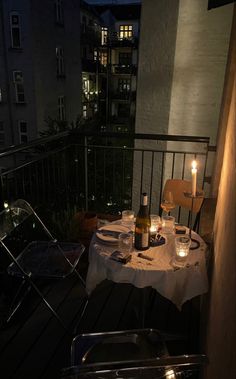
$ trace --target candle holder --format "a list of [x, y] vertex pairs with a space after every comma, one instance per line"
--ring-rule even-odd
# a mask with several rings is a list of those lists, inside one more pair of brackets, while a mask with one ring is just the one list
[[203, 191], [196, 191], [196, 194], [194, 195], [190, 192], [184, 192], [184, 196], [188, 198], [191, 198], [191, 207], [190, 211], [189, 228], [189, 236], [191, 240], [191, 241], [195, 244], [190, 246], [190, 250], [194, 250], [198, 248], [200, 246], [200, 242], [192, 237], [192, 220], [193, 210], [194, 200], [198, 198], [202, 198], [203, 196]]

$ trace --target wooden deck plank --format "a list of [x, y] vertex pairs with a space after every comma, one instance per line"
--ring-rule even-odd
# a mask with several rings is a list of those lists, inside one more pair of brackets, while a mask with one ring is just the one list
[[[57, 358], [57, 365], [54, 366], [54, 370], [60, 371], [61, 367], [65, 366], [69, 362], [70, 356], [70, 347], [72, 340], [72, 336], [68, 335], [59, 325], [55, 318], [51, 318], [46, 328], [43, 333], [30, 350], [24, 360], [20, 362], [20, 368], [15, 373], [16, 378], [24, 378], [27, 373], [33, 374], [32, 367], [35, 370], [34, 379], [39, 378], [55, 355], [55, 352], [61, 344], [66, 342], [64, 354], [62, 361]], [[77, 321], [78, 313], [82, 312], [83, 301], [82, 303], [80, 299], [84, 296], [84, 292], [77, 282], [69, 292], [66, 300], [58, 310], [59, 315], [63, 315], [63, 319], [65, 319], [67, 324], [73, 329], [73, 324]]]
[[[40, 338], [42, 334], [53, 317], [54, 322], [58, 324], [58, 322], [45, 305], [41, 303], [30, 319], [27, 320], [23, 327], [17, 334], [10, 345], [3, 351], [0, 358], [1, 362], [1, 369], [4, 371], [10, 368], [13, 373], [29, 353], [32, 348], [36, 342]], [[53, 290], [49, 293], [50, 297], [48, 299], [51, 305], [57, 309], [66, 297], [68, 293], [68, 286], [65, 286], [65, 280], [63, 280], [58, 282], [53, 286]], [[78, 278], [71, 278], [68, 282], [70, 283], [69, 288], [73, 287], [75, 282]], [[70, 280], [72, 283], [71, 285]]]

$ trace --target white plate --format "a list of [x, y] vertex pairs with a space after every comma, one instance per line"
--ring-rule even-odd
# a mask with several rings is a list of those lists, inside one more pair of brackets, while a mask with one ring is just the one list
[[[101, 230], [107, 230], [117, 232], [123, 233], [121, 232], [128, 233], [129, 231], [130, 230], [126, 227], [122, 225], [114, 224], [108, 224], [98, 229]], [[105, 235], [104, 235], [101, 233], [96, 233], [96, 237], [103, 242], [110, 244], [118, 244], [118, 238], [113, 236]]]

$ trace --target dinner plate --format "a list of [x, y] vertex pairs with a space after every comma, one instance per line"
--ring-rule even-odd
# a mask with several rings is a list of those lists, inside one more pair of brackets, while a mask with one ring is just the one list
[[[122, 225], [114, 224], [109, 224], [97, 229], [100, 231], [104, 230], [105, 231], [109, 231], [107, 232], [112, 234], [111, 235], [103, 234], [98, 232], [96, 233], [96, 237], [104, 243], [111, 244], [118, 244], [118, 235], [116, 235], [118, 233], [128, 233], [129, 231], [130, 230], [126, 227]], [[116, 234], [113, 237], [112, 233], [114, 231], [115, 233]]]

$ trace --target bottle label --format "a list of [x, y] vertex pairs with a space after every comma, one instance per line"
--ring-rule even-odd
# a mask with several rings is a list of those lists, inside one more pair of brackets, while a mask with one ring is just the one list
[[149, 234], [148, 232], [146, 233], [142, 233], [141, 242], [141, 246], [144, 247], [148, 247], [149, 245]]

